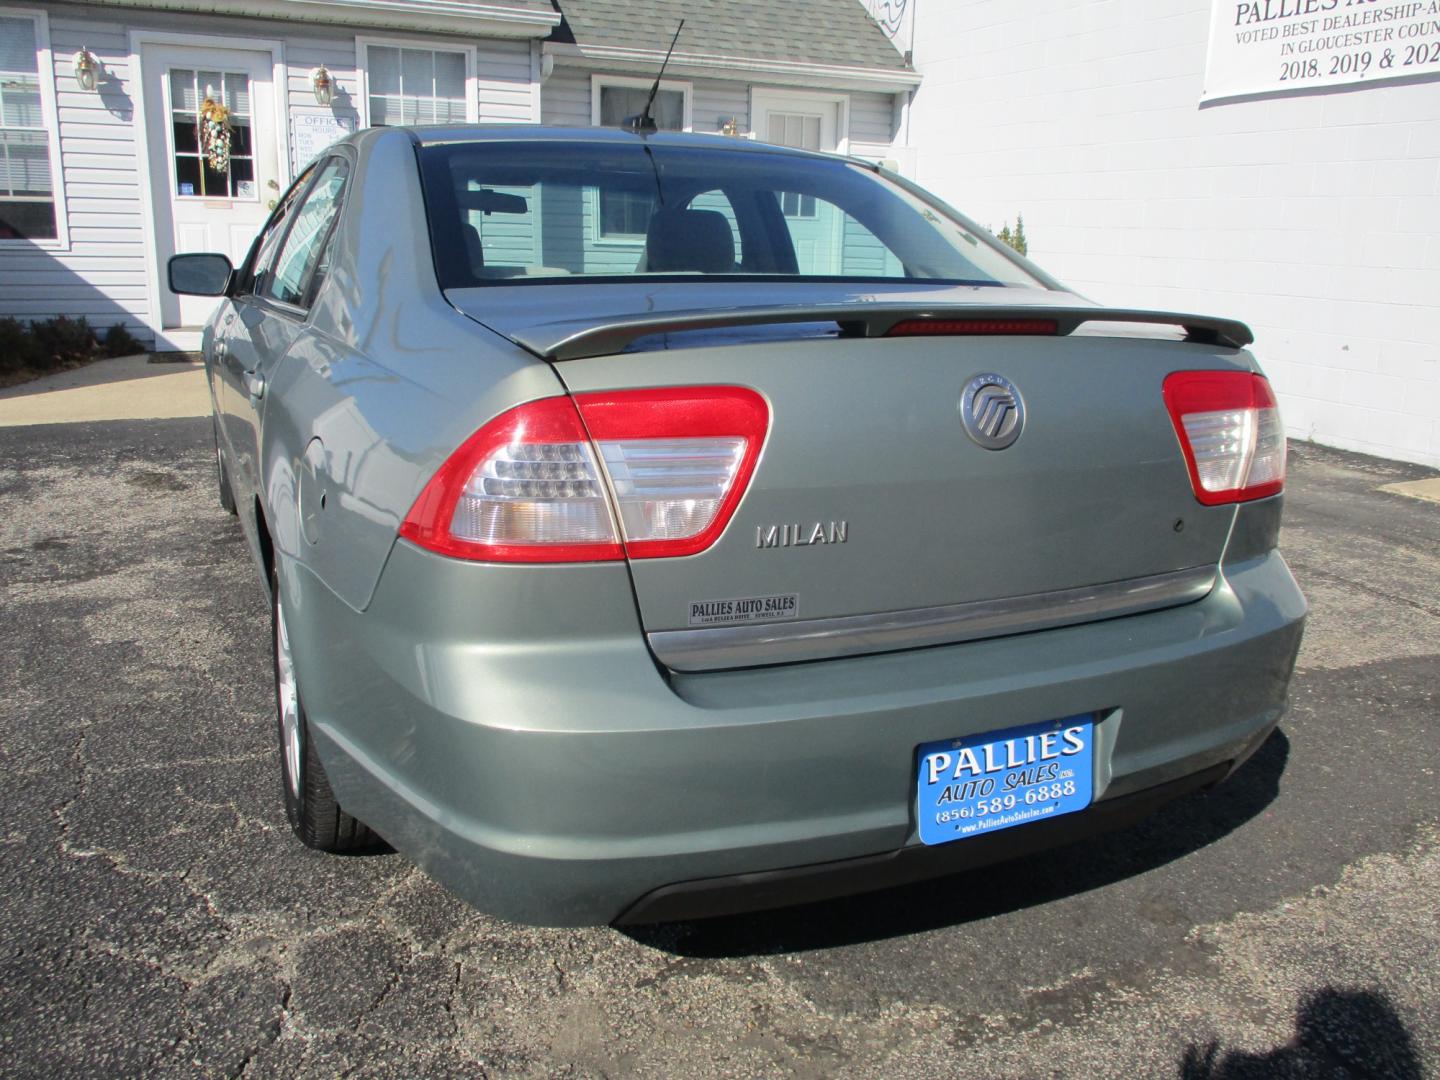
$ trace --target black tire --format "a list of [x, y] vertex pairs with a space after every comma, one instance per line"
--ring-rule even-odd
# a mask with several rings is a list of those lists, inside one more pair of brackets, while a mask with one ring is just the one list
[[231, 515], [238, 515], [237, 506], [229, 480], [228, 473], [221, 453], [217, 427], [212, 418], [212, 432], [214, 436], [216, 470], [219, 502], [223, 509]]
[[[335, 798], [312, 740], [292, 664], [289, 668], [288, 691], [293, 692], [295, 746], [287, 743], [286, 703], [287, 685], [282, 682], [282, 647], [288, 655], [288, 634], [282, 637], [282, 604], [278, 578], [271, 572], [273, 658], [276, 689], [276, 713], [280, 750], [282, 795], [291, 827], [303, 844], [317, 850], [338, 853], [359, 851], [378, 847], [378, 836], [360, 821], [342, 809]], [[292, 758], [298, 765], [298, 778], [293, 775]]]

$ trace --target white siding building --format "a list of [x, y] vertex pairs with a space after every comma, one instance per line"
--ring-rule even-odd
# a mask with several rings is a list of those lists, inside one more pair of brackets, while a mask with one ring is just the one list
[[1023, 214], [1032, 257], [1071, 286], [1099, 301], [1234, 315], [1256, 328], [1258, 353], [1276, 385], [1290, 436], [1398, 459], [1440, 466], [1440, 82], [1440, 5], [1431, 0], [1369, 0], [1357, 14], [1344, 1], [1126, 0], [1077, 4], [1054, 0], [871, 0], [877, 15], [904, 14], [893, 28], [923, 77], [900, 139], [913, 150], [917, 179], [995, 229]]
[[[446, 122], [598, 125], [637, 112], [681, 17], [687, 19], [655, 110], [662, 127], [764, 138], [882, 158], [890, 154], [903, 99], [920, 80], [880, 29], [852, 0], [811, 0], [779, 5], [757, 0], [654, 0], [637, 19], [635, 4], [614, 0], [431, 0], [93, 0], [89, 3], [30, 2], [0, 6], [0, 317], [85, 316], [96, 328], [121, 323], [160, 348], [194, 348], [208, 305], [174, 296], [164, 284], [164, 261], [175, 252], [219, 249], [239, 261], [269, 210], [308, 159], [344, 132], [374, 124]], [[211, 168], [198, 133], [207, 97], [229, 109], [230, 157], [222, 171]], [[616, 221], [616, 257], [628, 257], [626, 222]], [[86, 88], [77, 60], [93, 61], [94, 88]], [[328, 103], [315, 87], [328, 76], [332, 85]]]

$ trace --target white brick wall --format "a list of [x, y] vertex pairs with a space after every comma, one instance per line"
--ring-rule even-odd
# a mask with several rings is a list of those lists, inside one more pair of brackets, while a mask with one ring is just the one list
[[1079, 4], [1063, 0], [932, 0], [917, 5], [916, 62], [925, 79], [912, 104], [909, 133], [920, 181], [994, 229], [1023, 212], [1032, 257], [1080, 292], [1103, 302], [1234, 314], [1255, 327], [1258, 353], [1277, 387], [1290, 435], [1369, 453], [1440, 466], [1440, 81], [1199, 107], [1211, 0], [1111, 0]]

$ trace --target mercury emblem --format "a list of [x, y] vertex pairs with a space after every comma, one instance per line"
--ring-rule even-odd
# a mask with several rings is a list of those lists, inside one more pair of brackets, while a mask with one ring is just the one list
[[1025, 410], [1023, 400], [1016, 386], [1005, 377], [992, 373], [983, 373], [972, 377], [965, 386], [959, 406], [962, 423], [967, 434], [976, 444], [988, 450], [1002, 450], [1013, 444], [1021, 434], [1025, 418]]

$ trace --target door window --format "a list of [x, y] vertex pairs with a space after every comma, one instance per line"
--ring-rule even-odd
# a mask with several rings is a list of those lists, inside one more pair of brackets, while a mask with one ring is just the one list
[[348, 171], [347, 161], [337, 157], [325, 162], [310, 190], [294, 215], [294, 220], [282, 244], [272, 272], [266, 274], [260, 286], [259, 294], [279, 302], [304, 308], [313, 294], [312, 284], [318, 289], [318, 283], [312, 281], [320, 264], [340, 209], [341, 196]]
[[174, 68], [169, 71], [173, 189], [178, 198], [230, 198], [259, 200], [255, 176], [250, 78], [247, 73]]
[[[822, 150], [822, 116], [813, 114], [787, 113], [771, 111], [769, 115], [768, 141], [774, 144], [815, 151]], [[781, 209], [787, 218], [814, 218], [817, 212], [815, 199], [811, 195], [784, 191], [781, 198]]]
[[[898, 278], [907, 276], [905, 270], [897, 257], [870, 229], [833, 203], [806, 192], [778, 190], [775, 194], [782, 209], [801, 275]], [[802, 207], [807, 211], [796, 214], [790, 212], [791, 207]]]

